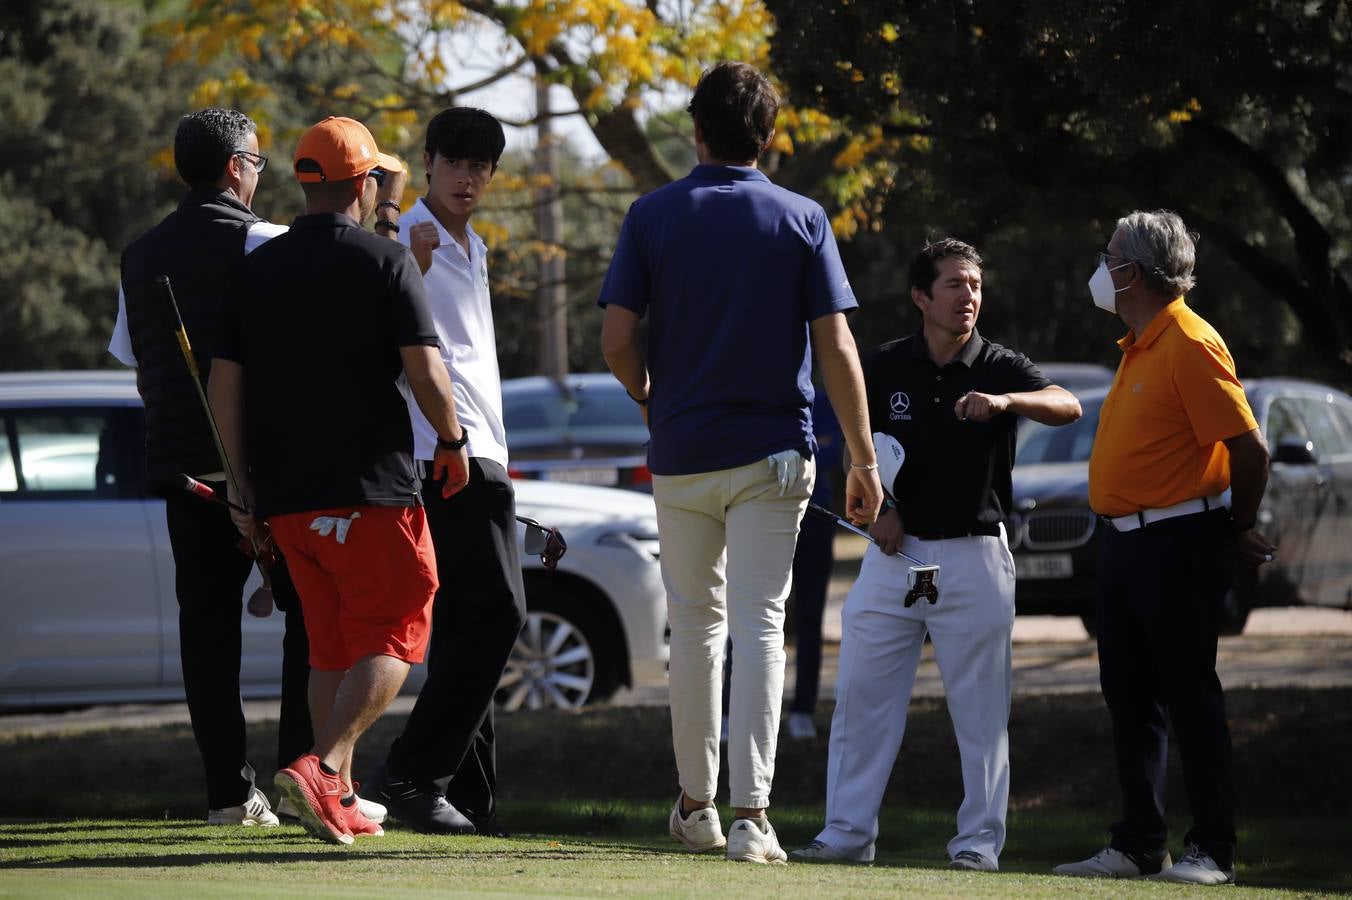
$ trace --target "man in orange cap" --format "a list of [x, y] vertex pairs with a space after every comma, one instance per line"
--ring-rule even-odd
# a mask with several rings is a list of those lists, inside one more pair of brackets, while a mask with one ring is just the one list
[[386, 173], [403, 168], [397, 159], [380, 153], [369, 131], [355, 120], [331, 116], [304, 133], [296, 150], [294, 170], [306, 196], [306, 214], [248, 259], [222, 323], [210, 385], [212, 407], [240, 489], [233, 500], [253, 512], [233, 515], [241, 532], [251, 534], [257, 520], [266, 519], [291, 564], [311, 639], [310, 703], [316, 736], [314, 748], [277, 773], [276, 785], [295, 807], [308, 831], [332, 843], [351, 844], [355, 835], [384, 833], [362, 814], [353, 791], [350, 760], [357, 738], [382, 714], [405, 680], [410, 664], [422, 661], [430, 626], [430, 605], [438, 584], [435, 559], [411, 456], [413, 430], [397, 379], [402, 374], [438, 439], [432, 466], [448, 497], [467, 482], [465, 443], [417, 265], [407, 248], [361, 229]]

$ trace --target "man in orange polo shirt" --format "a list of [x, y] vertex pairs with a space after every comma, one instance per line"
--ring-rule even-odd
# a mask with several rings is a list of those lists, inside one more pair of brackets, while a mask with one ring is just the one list
[[[1137, 211], [1120, 220], [1089, 286], [1096, 305], [1119, 316], [1130, 330], [1118, 343], [1124, 355], [1102, 410], [1089, 470], [1090, 504], [1105, 520], [1100, 554], [1097, 617], [1102, 690], [1112, 718], [1118, 778], [1124, 809], [1108, 846], [1089, 859], [1056, 867], [1057, 874], [1117, 878], [1142, 877], [1196, 884], [1233, 884], [1235, 844], [1231, 752], [1222, 688], [1215, 671], [1219, 615], [1237, 564], [1258, 565], [1271, 560], [1277, 549], [1253, 527], [1267, 478], [1268, 452], [1223, 339], [1185, 303], [1184, 296], [1193, 286], [1194, 241], [1176, 213]], [[1194, 825], [1185, 838], [1186, 854], [1171, 867], [1163, 812], [1169, 725], [1177, 738]], [[1230, 489], [1229, 509], [1222, 495]]]

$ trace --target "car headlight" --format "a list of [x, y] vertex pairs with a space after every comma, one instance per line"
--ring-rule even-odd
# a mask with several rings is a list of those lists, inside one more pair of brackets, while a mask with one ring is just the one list
[[656, 561], [660, 559], [660, 544], [658, 535], [654, 532], [642, 530], [631, 530], [610, 532], [604, 533], [596, 542], [602, 545], [627, 548], [647, 560]]

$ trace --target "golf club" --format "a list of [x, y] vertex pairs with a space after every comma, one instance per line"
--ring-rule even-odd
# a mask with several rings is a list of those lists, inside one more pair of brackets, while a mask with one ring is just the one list
[[[168, 275], [158, 275], [155, 281], [163, 288], [172, 308], [176, 324], [175, 333], [186, 365], [195, 389], [204, 410], [212, 438], [229, 486], [236, 495], [242, 497], [227, 455], [224, 450], [217, 426], [201, 381], [201, 377], [183, 320]], [[249, 599], [247, 606], [250, 613], [257, 617], [266, 617], [271, 614], [273, 607], [271, 578], [263, 557], [275, 558], [274, 554], [263, 548], [250, 536], [247, 541], [264, 583]], [[226, 505], [245, 512], [249, 511], [225, 500]], [[201, 496], [200, 491], [189, 487], [190, 491]], [[203, 488], [211, 490], [199, 482], [194, 482]]]
[[[937, 582], [940, 570], [938, 565], [927, 564], [897, 549], [896, 554], [913, 564], [909, 569], [907, 582], [908, 590], [904, 603], [905, 607], [910, 607], [919, 599], [923, 598], [933, 605], [938, 601]], [[810, 513], [830, 519], [838, 525], [878, 546], [877, 540], [866, 530], [855, 525], [844, 518], [819, 505], [809, 502], [807, 509]]]

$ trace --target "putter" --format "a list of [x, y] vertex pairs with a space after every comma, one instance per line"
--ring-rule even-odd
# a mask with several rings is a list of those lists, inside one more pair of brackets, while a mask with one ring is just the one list
[[[229, 485], [236, 494], [240, 494], [229, 460], [224, 450], [217, 426], [201, 382], [201, 377], [168, 275], [158, 275], [155, 281], [163, 288], [172, 308], [177, 325], [175, 333], [186, 365], [209, 424], [210, 433]], [[247, 541], [264, 583], [248, 599], [247, 608], [251, 615], [262, 618], [271, 615], [274, 606], [269, 568], [264, 562], [264, 553], [270, 558], [276, 557], [268, 548], [260, 546], [251, 536]], [[196, 494], [202, 496], [198, 489], [179, 484]], [[249, 511], [223, 500], [227, 505], [242, 511]], [[211, 491], [207, 486], [188, 478], [203, 489]]]
[[[908, 608], [912, 606], [920, 599], [924, 599], [932, 605], [938, 602], [938, 589], [937, 585], [940, 569], [938, 565], [927, 564], [899, 550], [896, 554], [913, 564], [908, 570], [907, 586], [908, 592], [904, 600], [904, 606]], [[819, 505], [809, 502], [808, 512], [828, 518], [844, 529], [862, 537], [877, 547], [877, 540], [866, 530], [859, 527]]]

